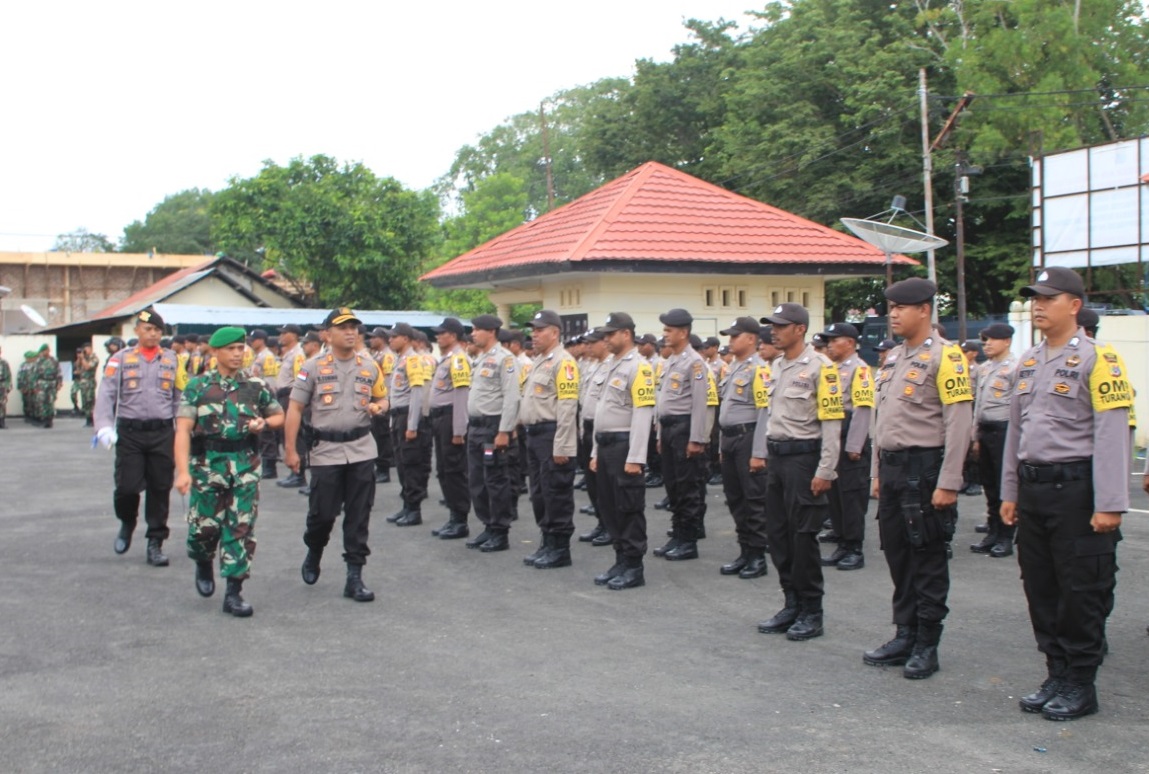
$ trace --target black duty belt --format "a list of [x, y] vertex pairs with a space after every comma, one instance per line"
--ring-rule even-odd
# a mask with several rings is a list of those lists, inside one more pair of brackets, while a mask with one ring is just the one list
[[289, 397], [293, 388], [289, 386], [288, 387], [278, 388], [275, 394], [277, 399], [281, 399]]
[[1008, 421], [981, 421], [979, 424], [979, 429], [988, 432], [1005, 432], [1008, 428]]
[[492, 425], [497, 427], [501, 420], [501, 415], [485, 415], [483, 416], [470, 416], [468, 422], [469, 426], [476, 427], [484, 427]]
[[736, 437], [753, 432], [757, 425], [755, 422], [741, 424], [721, 427], [721, 433], [726, 436]]
[[689, 422], [692, 417], [688, 414], [684, 414], [682, 415], [678, 415], [660, 416], [659, 419], [660, 424], [665, 427]]
[[149, 419], [145, 420], [137, 419], [127, 419], [121, 418], [117, 420], [117, 429], [121, 430], [150, 431], [172, 428], [172, 419]]
[[1018, 467], [1018, 475], [1021, 480], [1031, 483], [1053, 483], [1089, 479], [1092, 475], [1092, 461], [1088, 460], [1048, 464], [1021, 462]]
[[429, 411], [429, 417], [433, 418], [445, 415], [451, 412], [454, 407], [451, 405], [445, 406], [431, 407]]
[[235, 440], [198, 437], [193, 437], [191, 442], [192, 452], [198, 456], [206, 452], [245, 452], [254, 453], [258, 448], [258, 439], [253, 435], [247, 438]]
[[528, 435], [539, 435], [555, 431], [557, 428], [557, 421], [544, 421], [524, 426]]
[[357, 440], [367, 435], [371, 432], [370, 427], [366, 426], [361, 426], [350, 430], [342, 431], [319, 430], [317, 429], [311, 431], [312, 436], [315, 440], [331, 442], [348, 442]]
[[624, 442], [629, 443], [630, 435], [630, 431], [617, 431], [613, 432], [595, 432], [594, 439], [599, 446], [609, 446], [618, 443]]
[[821, 439], [794, 440], [773, 440], [767, 439], [767, 451], [770, 456], [789, 456], [817, 452], [821, 449]]
[[409, 406], [403, 406], [390, 409], [389, 414], [393, 417], [409, 414]]
[[943, 456], [944, 447], [911, 447], [903, 450], [881, 450], [881, 463], [893, 466], [905, 466], [912, 460], [917, 460], [928, 466], [934, 463]]

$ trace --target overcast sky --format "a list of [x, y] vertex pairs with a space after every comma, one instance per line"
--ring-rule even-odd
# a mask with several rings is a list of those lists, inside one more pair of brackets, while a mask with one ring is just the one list
[[0, 104], [5, 109], [0, 138], [0, 250], [47, 250], [57, 234], [83, 227], [118, 241], [126, 224], [141, 218], [165, 196], [194, 186], [218, 191], [231, 175], [253, 176], [266, 158], [283, 164], [293, 156], [324, 153], [345, 161], [362, 160], [379, 175], [392, 175], [409, 187], [425, 188], [447, 170], [457, 149], [511, 115], [531, 108], [554, 91], [606, 77], [631, 75], [636, 58], [669, 59], [673, 45], [688, 40], [684, 19], [736, 19], [744, 29], [752, 20], [743, 11], [764, 6], [751, 0], [585, 0], [567, 5], [510, 0], [407, 3], [330, 1], [311, 4], [242, 0], [166, 3], [111, 0], [107, 2], [8, 2], [0, 13], [4, 39], [0, 52]]

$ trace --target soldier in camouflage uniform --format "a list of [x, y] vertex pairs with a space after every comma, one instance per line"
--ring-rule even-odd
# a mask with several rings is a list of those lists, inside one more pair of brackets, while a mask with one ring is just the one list
[[34, 422], [35, 409], [32, 389], [33, 379], [33, 370], [35, 363], [35, 353], [27, 350], [24, 354], [24, 360], [17, 369], [16, 386], [21, 395], [22, 403], [22, 408], [25, 424]]
[[39, 349], [33, 372], [33, 383], [34, 403], [36, 410], [36, 418], [44, 428], [52, 428], [55, 414], [55, 400], [62, 383], [58, 360], [51, 355], [49, 344], [45, 344]]
[[240, 617], [252, 616], [253, 609], [241, 596], [242, 582], [249, 577], [255, 542], [252, 532], [256, 518], [260, 475], [259, 433], [283, 427], [284, 413], [270, 388], [261, 378], [249, 376], [242, 369], [245, 333], [241, 328], [225, 327], [216, 331], [209, 341], [216, 359], [216, 369], [192, 379], [185, 388], [177, 417], [175, 448], [177, 475], [175, 486], [183, 495], [191, 490], [187, 547], [189, 557], [196, 562], [196, 592], [207, 598], [214, 594], [213, 559], [218, 545], [221, 556], [221, 576], [228, 580], [222, 611]]
[[78, 352], [74, 363], [73, 376], [73, 384], [71, 390], [71, 399], [73, 404], [86, 419], [85, 426], [93, 426], [93, 412], [96, 390], [96, 375], [99, 365], [99, 361], [92, 351], [92, 346], [88, 342]]
[[12, 387], [12, 374], [10, 366], [6, 360], [0, 358], [0, 429], [6, 428], [7, 397]]

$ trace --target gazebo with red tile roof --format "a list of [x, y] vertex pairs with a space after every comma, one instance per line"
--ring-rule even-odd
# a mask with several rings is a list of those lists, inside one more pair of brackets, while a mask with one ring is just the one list
[[[726, 190], [656, 162], [650, 162], [564, 206], [509, 231], [423, 275], [422, 279], [439, 288], [486, 288], [504, 315], [510, 303], [539, 302], [568, 318], [572, 332], [586, 324], [596, 324], [611, 311], [629, 311], [643, 330], [658, 330], [657, 313], [680, 305], [694, 312], [698, 333], [714, 333], [737, 315], [761, 315], [784, 300], [802, 303], [811, 311], [812, 329], [823, 314], [824, 280], [884, 273], [885, 255], [862, 240]], [[895, 255], [895, 265], [912, 266], [918, 262]]]

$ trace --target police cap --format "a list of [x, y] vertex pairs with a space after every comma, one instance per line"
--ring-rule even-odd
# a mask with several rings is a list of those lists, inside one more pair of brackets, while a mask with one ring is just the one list
[[378, 338], [387, 341], [389, 338], [389, 334], [383, 327], [377, 327], [369, 332], [369, 338]]
[[809, 326], [809, 313], [801, 304], [786, 302], [777, 306], [771, 315], [760, 319], [761, 323], [783, 326], [794, 324]]
[[874, 346], [874, 350], [879, 352], [890, 350], [897, 346], [895, 341], [890, 339], [884, 339]]
[[431, 331], [436, 334], [447, 333], [451, 333], [460, 338], [465, 333], [465, 329], [461, 321], [453, 317], [446, 317], [440, 325], [432, 327]]
[[711, 336], [706, 338], [703, 343], [703, 348], [716, 348], [721, 346], [721, 343], [717, 337]]
[[314, 343], [321, 344], [322, 340], [317, 332], [313, 331], [309, 331], [302, 339], [302, 343]]
[[1041, 271], [1033, 285], [1023, 287], [1020, 292], [1021, 296], [1030, 297], [1036, 295], [1048, 297], [1067, 293], [1084, 299], [1085, 292], [1084, 285], [1080, 275], [1074, 270], [1063, 267], [1049, 267]]
[[269, 338], [268, 334], [265, 330], [261, 329], [254, 329], [251, 334], [250, 337], [253, 341], [257, 339], [261, 339], [265, 341]]
[[903, 305], [913, 305], [926, 303], [931, 301], [937, 292], [936, 284], [926, 279], [912, 277], [892, 284], [884, 292], [885, 298], [896, 304]]
[[691, 333], [689, 337], [689, 342], [692, 348], [696, 350], [701, 350], [704, 346], [703, 341], [699, 335]]
[[[185, 335], [186, 343], [194, 344], [198, 344], [200, 340], [200, 335], [193, 333], [189, 333]], [[113, 338], [107, 343], [112, 343], [114, 342], [122, 345], [122, 341], [117, 338]]]
[[691, 326], [693, 323], [693, 317], [689, 311], [681, 308], [674, 308], [659, 316], [660, 322], [669, 327], [675, 327], [682, 328]]
[[528, 324], [533, 328], [555, 327], [561, 330], [562, 326], [562, 321], [559, 315], [555, 311], [545, 309], [536, 312]]
[[488, 314], [484, 314], [476, 317], [471, 320], [472, 329], [476, 329], [490, 331], [497, 331], [503, 327], [503, 322], [499, 317]]
[[759, 322], [752, 317], [738, 317], [729, 327], [720, 331], [720, 334], [724, 336], [736, 336], [744, 333], [748, 333], [757, 335], [761, 333], [761, 326]]
[[300, 326], [295, 324], [286, 324], [280, 328], [279, 333], [281, 334], [288, 333], [292, 333], [298, 336], [302, 336], [302, 330]]
[[397, 336], [401, 336], [416, 340], [417, 336], [415, 329], [405, 322], [400, 322], [395, 324], [389, 332], [392, 337]]
[[652, 345], [657, 346], [658, 342], [658, 337], [651, 333], [646, 333], [636, 340], [636, 344]]
[[601, 327], [595, 328], [587, 332], [583, 337], [586, 343], [594, 343], [603, 340], [606, 331]]
[[[994, 323], [984, 328], [980, 333], [980, 337], [982, 341], [989, 339], [995, 339], [1004, 340], [1012, 338], [1015, 332], [1013, 327], [1005, 323]], [[1077, 319], [1080, 323], [1080, 312]]]
[[137, 323], [148, 323], [162, 329], [164, 326], [164, 320], [154, 309], [150, 307], [139, 312], [135, 317]]
[[353, 310], [347, 307], [341, 307], [331, 311], [324, 320], [324, 325], [329, 326], [337, 326], [345, 323], [352, 322], [360, 325], [361, 321]]
[[182, 334], [177, 334], [172, 337], [172, 342], [178, 344], [186, 344], [187, 340], [186, 336]]
[[857, 340], [860, 336], [856, 327], [849, 323], [837, 322], [830, 325], [819, 334], [826, 340], [841, 337], [848, 337]]
[[635, 329], [635, 324], [633, 318], [628, 314], [624, 312], [613, 312], [608, 315], [606, 322], [601, 327], [602, 333], [612, 333], [620, 330], [627, 329], [633, 332]]
[[1094, 309], [1083, 307], [1077, 312], [1076, 321], [1078, 326], [1086, 329], [1095, 330], [1099, 327], [1100, 318], [1098, 314]]

